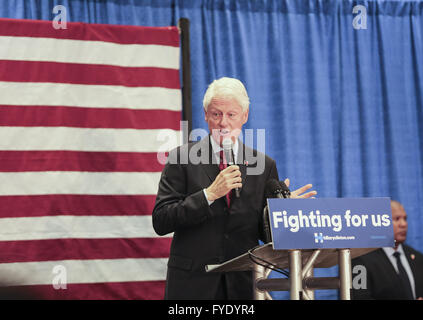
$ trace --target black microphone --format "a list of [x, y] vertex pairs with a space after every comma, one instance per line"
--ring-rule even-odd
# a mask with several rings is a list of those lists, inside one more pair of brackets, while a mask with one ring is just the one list
[[[283, 191], [284, 187], [282, 187], [279, 181], [275, 179], [271, 179], [267, 181], [265, 188], [265, 199], [272, 198], [284, 198], [283, 193]], [[263, 220], [264, 242], [268, 243], [272, 241], [270, 228], [269, 213], [268, 207], [266, 203], [263, 212]], [[286, 187], [285, 183], [284, 186]]]
[[[234, 158], [233, 147], [233, 143], [231, 139], [230, 138], [226, 138], [222, 141], [222, 145], [228, 165], [234, 165], [235, 163]], [[234, 190], [235, 194], [235, 197], [238, 198], [240, 197], [240, 190], [239, 188], [235, 188]]]
[[[285, 198], [283, 194], [283, 188], [278, 180], [274, 179], [271, 179], [267, 181], [265, 188], [265, 198]], [[287, 186], [284, 183], [285, 187]]]
[[290, 198], [291, 194], [291, 193], [289, 189], [286, 185], [284, 181], [279, 181], [279, 182], [281, 189], [281, 193], [284, 199], [285, 198]]

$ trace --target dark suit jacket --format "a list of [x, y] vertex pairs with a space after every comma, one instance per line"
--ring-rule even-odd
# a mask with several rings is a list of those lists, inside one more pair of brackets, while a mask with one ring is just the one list
[[[163, 170], [155, 205], [152, 215], [154, 229], [160, 236], [173, 232], [173, 237], [168, 265], [165, 299], [213, 299], [221, 280], [221, 275], [217, 273], [205, 273], [205, 266], [209, 264], [220, 264], [240, 255], [258, 245], [258, 240], [263, 238], [263, 224], [264, 190], [267, 179], [279, 179], [275, 161], [261, 153], [265, 160], [263, 173], [259, 175], [246, 175], [247, 167], [244, 160], [248, 160], [248, 166], [254, 167], [253, 158], [249, 156], [258, 152], [239, 143], [238, 157], [237, 162], [240, 167], [243, 185], [239, 198], [232, 197], [230, 209], [228, 208], [225, 197], [218, 199], [209, 206], [203, 190], [209, 186], [220, 172], [217, 164], [211, 164], [212, 150], [208, 136], [199, 142], [184, 145], [170, 152], [168, 160], [172, 162], [167, 164]], [[233, 272], [225, 274], [225, 278], [229, 299], [253, 299], [252, 272]], [[190, 152], [207, 160], [199, 164], [181, 163], [185, 155]]]
[[[365, 299], [388, 300], [405, 299], [405, 294], [402, 289], [400, 279], [388, 257], [382, 249], [379, 249], [352, 260], [352, 266], [359, 265], [365, 265], [367, 277], [367, 289], [352, 289], [352, 299]], [[409, 246], [402, 244], [406, 256], [413, 274], [415, 283], [416, 297], [423, 297], [423, 255]], [[412, 259], [412, 255], [414, 255], [414, 259]]]

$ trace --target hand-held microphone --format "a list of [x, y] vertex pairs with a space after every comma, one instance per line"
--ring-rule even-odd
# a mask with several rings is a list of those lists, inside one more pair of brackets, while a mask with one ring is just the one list
[[[234, 158], [233, 147], [233, 143], [231, 139], [229, 138], [225, 138], [222, 142], [223, 149], [228, 165], [234, 165], [235, 163]], [[235, 188], [234, 190], [235, 194], [235, 197], [238, 198], [240, 197], [240, 190], [239, 188]]]

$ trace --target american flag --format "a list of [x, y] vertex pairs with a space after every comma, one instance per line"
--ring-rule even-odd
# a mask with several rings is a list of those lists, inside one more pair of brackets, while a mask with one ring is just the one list
[[179, 35], [177, 27], [147, 27], [76, 23], [67, 23], [67, 29], [54, 29], [51, 21], [0, 19], [0, 286], [25, 295], [41, 299], [163, 299], [166, 267], [171, 237], [157, 237], [152, 227], [151, 216], [163, 164], [158, 161], [157, 152], [163, 151], [163, 144], [169, 149], [178, 146], [180, 136], [181, 98], [179, 74]]

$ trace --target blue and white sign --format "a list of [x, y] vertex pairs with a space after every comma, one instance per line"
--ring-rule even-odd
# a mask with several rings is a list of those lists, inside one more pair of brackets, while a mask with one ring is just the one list
[[304, 249], [327, 248], [363, 248], [394, 247], [394, 239], [390, 198], [322, 198], [320, 199], [268, 199], [269, 215], [274, 249]]

